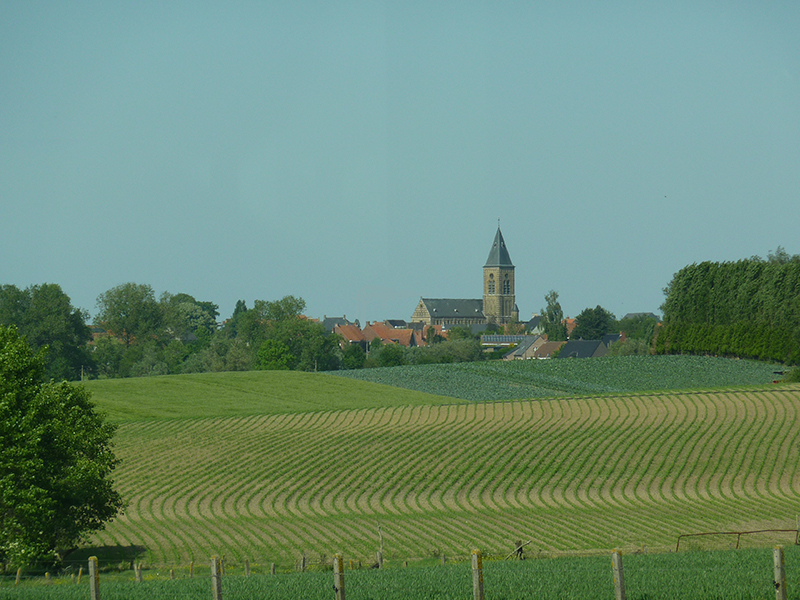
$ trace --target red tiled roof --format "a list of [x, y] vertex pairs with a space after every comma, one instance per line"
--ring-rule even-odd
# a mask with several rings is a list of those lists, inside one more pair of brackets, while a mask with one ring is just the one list
[[359, 341], [366, 341], [366, 337], [359, 327], [351, 324], [352, 325], [336, 325], [333, 330], [335, 333], [340, 335], [349, 342]]

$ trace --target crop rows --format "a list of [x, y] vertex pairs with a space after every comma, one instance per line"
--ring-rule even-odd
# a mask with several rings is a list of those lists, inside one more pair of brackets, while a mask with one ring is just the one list
[[514, 539], [533, 540], [529, 552], [671, 546], [680, 532], [791, 526], [800, 510], [798, 387], [782, 386], [742, 392], [682, 393], [406, 407], [261, 416], [129, 423], [120, 427], [116, 449], [123, 460], [116, 479], [128, 503], [127, 512], [96, 536], [96, 544], [147, 547], [150, 563], [183, 564], [223, 553], [233, 562], [249, 560], [291, 565], [302, 553], [370, 557], [378, 549], [380, 524], [386, 557], [411, 558], [440, 553], [463, 554], [475, 546], [487, 553], [508, 554]]

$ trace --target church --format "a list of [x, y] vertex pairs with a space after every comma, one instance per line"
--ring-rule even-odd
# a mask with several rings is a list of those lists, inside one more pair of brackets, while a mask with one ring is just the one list
[[433, 325], [469, 326], [494, 324], [502, 325], [518, 319], [519, 311], [515, 301], [515, 268], [511, 260], [503, 237], [499, 225], [486, 263], [483, 267], [483, 299], [451, 299], [421, 298], [411, 318], [411, 322]]

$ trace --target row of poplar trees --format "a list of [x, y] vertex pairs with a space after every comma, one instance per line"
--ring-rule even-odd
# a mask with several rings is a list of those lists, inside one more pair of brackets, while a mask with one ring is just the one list
[[656, 351], [661, 354], [689, 353], [694, 354], [709, 354], [775, 361], [788, 364], [800, 364], [800, 255], [789, 256], [780, 246], [777, 251], [769, 254], [766, 260], [759, 257], [724, 263], [705, 262], [688, 266], [679, 271], [665, 290], [666, 298], [663, 307], [663, 324], [656, 339]]

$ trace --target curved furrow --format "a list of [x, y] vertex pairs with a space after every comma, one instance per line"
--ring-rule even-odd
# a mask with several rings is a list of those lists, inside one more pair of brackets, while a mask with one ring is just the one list
[[753, 489], [756, 496], [764, 500], [773, 497], [768, 484], [778, 459], [779, 447], [777, 440], [780, 429], [775, 422], [775, 411], [767, 411], [763, 395], [756, 393], [755, 398], [761, 401], [760, 409], [763, 413], [763, 420], [762, 429], [766, 430], [762, 436], [762, 444], [754, 446], [753, 457]]
[[681, 429], [681, 434], [678, 439], [678, 450], [674, 452], [675, 458], [672, 463], [672, 468], [665, 474], [662, 489], [665, 497], [688, 501], [689, 497], [686, 491], [687, 483], [690, 476], [689, 472], [693, 465], [693, 457], [697, 455], [698, 449], [703, 443], [703, 434], [706, 428], [703, 424], [708, 420], [708, 407], [695, 395], [683, 395], [676, 396], [686, 408], [687, 412], [685, 423]]
[[[420, 422], [420, 439], [422, 440], [417, 452], [420, 457], [425, 456], [429, 457], [427, 461], [421, 460], [424, 465], [420, 478], [427, 484], [421, 487], [417, 486], [414, 501], [423, 511], [430, 510], [441, 510], [445, 507], [441, 500], [441, 491], [442, 479], [448, 476], [451, 465], [445, 461], [449, 459], [449, 451], [450, 440], [446, 434], [447, 426], [437, 426], [438, 419], [434, 418], [430, 419], [431, 428], [424, 427], [425, 422]], [[436, 463], [432, 464], [434, 458], [438, 459]]]
[[726, 502], [737, 500], [737, 496], [729, 485], [724, 485], [725, 476], [732, 471], [737, 463], [748, 462], [748, 449], [763, 428], [764, 422], [763, 406], [759, 406], [752, 395], [742, 395], [737, 398], [729, 397], [725, 403], [735, 410], [734, 417], [729, 423], [719, 426], [725, 430], [717, 434], [723, 439], [718, 458], [715, 462], [715, 471], [708, 479], [709, 494]]
[[[498, 460], [502, 463], [510, 452], [509, 438], [516, 436], [516, 428], [508, 426], [508, 420], [513, 419], [515, 409], [510, 404], [504, 407], [503, 422], [507, 426], [503, 428], [498, 426], [496, 409], [493, 405], [491, 412], [495, 419], [478, 420], [477, 410], [472, 413], [469, 421], [465, 419], [459, 427], [453, 426], [448, 433], [454, 440], [453, 445], [459, 448], [457, 460], [453, 459], [453, 472], [448, 486], [444, 488], [443, 497], [445, 505], [452, 509], [471, 511], [477, 510], [468, 500], [467, 487], [477, 477], [486, 477], [490, 471], [493, 476], [498, 476]], [[490, 461], [485, 458], [489, 456], [495, 457]]]
[[538, 444], [541, 449], [539, 459], [535, 464], [535, 468], [529, 494], [533, 505], [541, 508], [549, 508], [558, 507], [557, 503], [553, 502], [551, 480], [555, 476], [560, 458], [568, 451], [567, 438], [564, 434], [564, 430], [568, 428], [567, 416], [568, 402], [561, 400], [547, 401], [549, 412], [547, 419], [548, 426], [538, 432]]
[[[381, 472], [387, 460], [381, 446], [375, 442], [376, 451], [371, 453], [372, 457], [369, 465], [361, 464], [357, 473], [360, 481], [348, 490], [348, 495], [344, 501], [351, 511], [357, 513], [361, 507], [369, 507], [370, 503], [369, 498], [373, 493], [384, 491], [369, 483], [380, 479], [377, 474]], [[418, 429], [420, 421], [428, 422], [432, 411], [412, 410], [408, 417], [407, 423], [401, 435], [395, 438], [396, 444], [403, 444], [392, 449], [394, 453], [401, 456], [407, 456], [405, 448], [412, 447], [416, 441], [406, 432]], [[373, 429], [372, 433], [377, 441], [384, 435], [383, 430]], [[423, 457], [423, 452], [416, 452]], [[419, 439], [423, 439], [422, 434]]]
[[[674, 433], [673, 421], [674, 413], [660, 399], [648, 398], [645, 417], [635, 427], [636, 436], [640, 441], [634, 453], [637, 458], [633, 459], [629, 465], [630, 475], [626, 489], [629, 496], [641, 503], [656, 503], [659, 499], [652, 492], [655, 473], [662, 469], [664, 458], [663, 449], [668, 446], [667, 442]], [[644, 407], [644, 400], [638, 403]], [[655, 434], [649, 433], [655, 430]]]
[[[510, 466], [510, 471], [518, 474], [512, 487], [511, 481], [504, 491], [510, 505], [528, 509], [534, 506], [530, 496], [533, 487], [537, 481], [537, 458], [543, 452], [542, 439], [543, 435], [552, 428], [554, 423], [552, 419], [544, 420], [544, 413], [541, 408], [542, 402], [535, 403], [538, 410], [533, 409], [534, 401], [516, 402], [517, 408], [514, 417], [514, 427], [510, 429], [509, 434], [513, 439], [506, 444], [508, 448], [514, 448]], [[472, 500], [479, 485], [478, 479], [489, 479], [489, 474], [484, 474], [479, 467], [473, 477], [474, 481], [465, 492], [467, 499]]]
[[[536, 446], [536, 442], [530, 439], [530, 429], [524, 429], [518, 426], [512, 427], [503, 426], [506, 416], [504, 414], [504, 420], [496, 423], [495, 428], [495, 434], [505, 452], [501, 456], [499, 461], [493, 467], [492, 471], [484, 476], [494, 488], [489, 487], [495, 505], [510, 509], [518, 509], [529, 505], [524, 502], [520, 502], [519, 488], [524, 485], [527, 479], [524, 475], [530, 464], [526, 450]], [[513, 417], [513, 406], [509, 414]]]
[[724, 471], [720, 473], [712, 485], [716, 484], [720, 494], [732, 500], [738, 501], [753, 496], [748, 491], [743, 480], [736, 481], [736, 473], [749, 470], [753, 467], [754, 455], [762, 441], [760, 433], [767, 427], [765, 407], [756, 395], [743, 394], [738, 403], [742, 408], [742, 414], [734, 435], [736, 442], [727, 452], [727, 459]]
[[610, 438], [609, 447], [614, 448], [615, 452], [609, 453], [602, 465], [602, 472], [604, 476], [598, 481], [599, 489], [598, 495], [607, 503], [628, 506], [629, 502], [624, 494], [624, 488], [627, 483], [626, 466], [628, 460], [631, 441], [630, 436], [625, 433], [635, 426], [640, 417], [640, 409], [636, 402], [626, 401], [615, 404], [618, 414], [618, 425], [615, 431], [607, 432]]
[[[531, 466], [528, 486], [525, 492], [528, 499], [528, 505], [534, 508], [543, 508], [548, 506], [543, 497], [544, 487], [548, 472], [552, 470], [556, 454], [554, 446], [559, 442], [562, 429], [560, 418], [561, 414], [561, 405], [555, 402], [540, 403], [534, 403], [540, 410], [533, 413], [529, 432], [529, 436], [535, 436], [535, 441], [530, 444], [530, 452], [536, 459], [529, 462]], [[480, 487], [476, 489], [482, 491]]]
[[453, 424], [449, 432], [450, 437], [462, 441], [463, 450], [459, 462], [459, 469], [461, 473], [459, 485], [451, 487], [445, 494], [448, 506], [454, 509], [469, 512], [474, 512], [474, 508], [470, 503], [465, 490], [484, 464], [483, 459], [487, 453], [488, 440], [493, 434], [485, 426], [481, 428], [476, 405], [460, 405], [458, 413], [458, 422]]
[[[375, 504], [385, 492], [387, 479], [402, 470], [419, 473], [416, 462], [430, 460], [430, 456], [438, 447], [434, 444], [442, 445], [445, 441], [435, 439], [438, 430], [424, 429], [420, 428], [417, 433], [411, 435], [406, 431], [400, 438], [396, 438], [398, 446], [392, 450], [395, 455], [406, 457], [402, 469], [396, 466], [390, 466], [391, 475], [387, 477], [386, 472], [387, 455], [383, 452], [375, 452], [369, 470], [365, 472], [363, 467], [359, 470], [363, 475], [361, 487], [354, 489], [349, 502], [356, 512], [361, 507], [372, 512]], [[436, 476], [437, 471], [428, 463], [420, 478], [432, 478]], [[376, 430], [375, 435], [380, 437], [385, 434]]]
[[702, 467], [698, 461], [703, 457], [709, 456], [711, 452], [710, 445], [713, 441], [711, 434], [715, 428], [715, 422], [719, 417], [719, 412], [716, 406], [707, 400], [706, 396], [698, 394], [693, 394], [688, 397], [698, 405], [698, 415], [700, 419], [700, 429], [696, 432], [691, 454], [687, 456], [680, 475], [676, 480], [677, 495], [687, 500], [696, 500], [702, 498], [698, 490], [697, 481], [702, 473]]
[[[430, 444], [430, 431], [419, 429], [413, 436], [405, 435], [398, 443], [395, 453], [400, 456], [411, 457], [403, 462], [402, 468], [397, 467], [390, 471], [387, 478], [387, 482], [378, 498], [378, 502], [388, 503], [399, 512], [405, 512], [402, 507], [405, 503], [404, 495], [418, 481], [418, 470], [426, 460], [430, 460], [430, 455], [441, 455], [450, 452], [453, 440], [464, 427], [459, 421], [461, 413], [466, 413], [463, 405], [452, 405], [446, 407], [444, 416], [440, 418], [436, 426], [435, 434], [441, 436], [439, 442], [441, 450], [427, 449], [425, 443]], [[448, 469], [452, 468], [452, 464], [445, 464], [437, 479], [448, 476]]]
[[[714, 404], [719, 408], [720, 417], [714, 420], [714, 428], [709, 432], [710, 442], [709, 453], [699, 459], [702, 461], [702, 470], [699, 474], [696, 483], [699, 497], [707, 501], [713, 500], [718, 503], [725, 503], [727, 499], [720, 496], [719, 489], [713, 489], [712, 485], [716, 482], [716, 477], [719, 472], [720, 464], [726, 461], [728, 452], [737, 430], [747, 418], [748, 414], [753, 409], [742, 402], [718, 402]], [[707, 397], [707, 402], [711, 403], [711, 398]]]
[[[552, 442], [554, 447], [549, 453], [545, 464], [540, 467], [544, 477], [541, 483], [540, 491], [540, 498], [545, 506], [556, 507], [564, 505], [563, 491], [557, 484], [564, 476], [567, 467], [574, 459], [573, 454], [575, 445], [584, 438], [584, 433], [581, 429], [581, 423], [588, 419], [589, 413], [580, 409], [581, 402], [576, 400], [559, 400], [558, 403], [563, 415], [559, 420], [562, 424], [561, 430], [558, 434], [557, 439]], [[494, 493], [497, 485], [497, 477], [490, 484], [489, 491], [492, 501], [492, 507], [496, 509], [506, 508]]]
[[665, 414], [662, 427], [669, 431], [661, 448], [660, 459], [653, 470], [649, 485], [649, 495], [655, 502], [663, 503], [668, 500], [664, 490], [669, 489], [670, 474], [679, 460], [683, 449], [683, 443], [687, 436], [687, 428], [691, 428], [691, 419], [689, 410], [685, 402], [677, 395], [657, 397]]
[[782, 472], [777, 472], [772, 481], [772, 486], [781, 490], [783, 497], [788, 498], [796, 497], [800, 489], [800, 446], [794, 442], [800, 437], [800, 415], [798, 415], [798, 401], [800, 394], [785, 392], [773, 394], [774, 403], [783, 410], [783, 418], [778, 421], [782, 423], [783, 436], [781, 440], [781, 447], [784, 451], [782, 464], [784, 465]]
[[648, 408], [639, 400], [626, 403], [630, 408], [630, 415], [625, 427], [620, 429], [620, 435], [629, 439], [618, 444], [617, 456], [613, 461], [612, 472], [617, 476], [612, 482], [612, 489], [617, 493], [617, 502], [624, 502], [627, 507], [639, 507], [649, 499], [642, 497], [642, 490], [639, 489], [637, 475], [646, 459], [646, 453], [651, 441], [650, 436], [640, 434], [641, 430], [650, 417]]
[[588, 501], [590, 494], [600, 499], [597, 483], [590, 475], [594, 472], [605, 473], [604, 467], [612, 450], [617, 451], [618, 447], [615, 436], [610, 433], [622, 427], [621, 413], [618, 401], [610, 398], [587, 400], [593, 405], [592, 411], [593, 417], [591, 424], [587, 429], [589, 439], [576, 458], [570, 479], [565, 481], [564, 494], [572, 506], [583, 507], [590, 505]]

